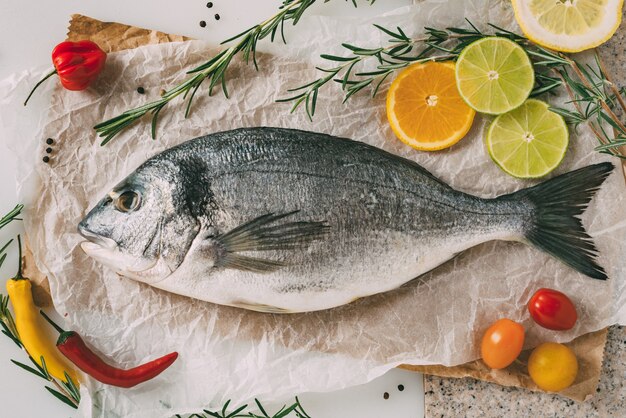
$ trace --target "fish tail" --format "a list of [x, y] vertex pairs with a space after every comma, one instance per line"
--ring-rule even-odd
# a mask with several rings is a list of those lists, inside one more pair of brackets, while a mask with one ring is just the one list
[[593, 242], [592, 238], [586, 232], [578, 215], [582, 214], [586, 209], [594, 194], [612, 171], [615, 166], [611, 163], [606, 162], [585, 167], [556, 177], [533, 187], [502, 197], [530, 203], [532, 215], [524, 226], [524, 241], [550, 254], [581, 273], [595, 279], [606, 280], [607, 276], [605, 271], [596, 261], [598, 251]]

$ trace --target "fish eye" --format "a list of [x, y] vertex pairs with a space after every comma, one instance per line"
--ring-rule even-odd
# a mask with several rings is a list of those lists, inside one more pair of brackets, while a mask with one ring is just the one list
[[118, 211], [126, 213], [139, 209], [141, 199], [139, 194], [133, 191], [125, 191], [119, 195], [115, 201], [115, 206]]

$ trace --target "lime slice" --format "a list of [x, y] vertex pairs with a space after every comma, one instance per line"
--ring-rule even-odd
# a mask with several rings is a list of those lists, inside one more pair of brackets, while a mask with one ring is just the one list
[[456, 79], [459, 92], [468, 105], [478, 112], [492, 114], [502, 114], [519, 106], [529, 97], [534, 85], [534, 72], [531, 61], [523, 48], [514, 42], [505, 38], [497, 37], [487, 37], [468, 45], [461, 53], [456, 63]]
[[623, 0], [512, 0], [515, 17], [525, 35], [533, 42], [548, 48], [565, 52], [578, 52], [598, 46], [608, 40], [617, 30], [621, 22], [622, 14]]
[[495, 163], [505, 172], [515, 177], [522, 178], [535, 178], [545, 176], [557, 167], [562, 160], [568, 147], [569, 135], [565, 121], [561, 116], [549, 110], [549, 104], [538, 100], [529, 99], [521, 106], [505, 114], [498, 116], [489, 127], [486, 136], [486, 144], [488, 152]]

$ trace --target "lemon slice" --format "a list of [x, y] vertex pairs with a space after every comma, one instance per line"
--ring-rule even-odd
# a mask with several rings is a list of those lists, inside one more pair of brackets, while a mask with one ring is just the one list
[[468, 105], [478, 112], [492, 114], [502, 114], [518, 107], [529, 97], [534, 85], [534, 72], [531, 61], [523, 48], [509, 39], [497, 37], [487, 37], [468, 45], [461, 53], [456, 63], [456, 79], [459, 92]]
[[538, 100], [529, 99], [523, 105], [512, 111], [497, 117], [488, 128], [486, 139], [487, 150], [494, 162], [505, 172], [515, 177], [522, 178], [535, 178], [545, 176], [557, 167], [561, 162], [567, 150], [569, 139], [569, 133], [564, 119], [559, 115], [549, 110], [549, 104]]
[[408, 145], [418, 150], [431, 151], [439, 150], [452, 146], [465, 136], [472, 124], [475, 113], [463, 100], [460, 96], [456, 86], [455, 73], [455, 64], [451, 62], [427, 62], [414, 64], [401, 72], [391, 85], [387, 95], [387, 115], [391, 128], [399, 139]]
[[512, 0], [515, 17], [523, 32], [529, 39], [537, 44], [554, 50], [566, 52], [578, 52], [595, 47], [605, 42], [615, 33], [621, 23], [623, 0]]

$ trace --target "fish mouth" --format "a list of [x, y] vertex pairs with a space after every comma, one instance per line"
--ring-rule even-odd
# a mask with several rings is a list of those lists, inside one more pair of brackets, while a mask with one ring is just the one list
[[89, 230], [83, 225], [79, 223], [78, 227], [78, 231], [81, 236], [89, 241], [84, 244], [94, 244], [104, 249], [110, 250], [114, 250], [118, 247], [118, 243], [112, 239], [98, 235]]
[[142, 274], [155, 266], [158, 261], [134, 257], [123, 253], [120, 249], [119, 245], [115, 240], [101, 236], [89, 230], [83, 225], [79, 223], [78, 231], [82, 237], [88, 239], [79, 245], [85, 254], [110, 268], [120, 275], [133, 279], [148, 283], [150, 280]]

